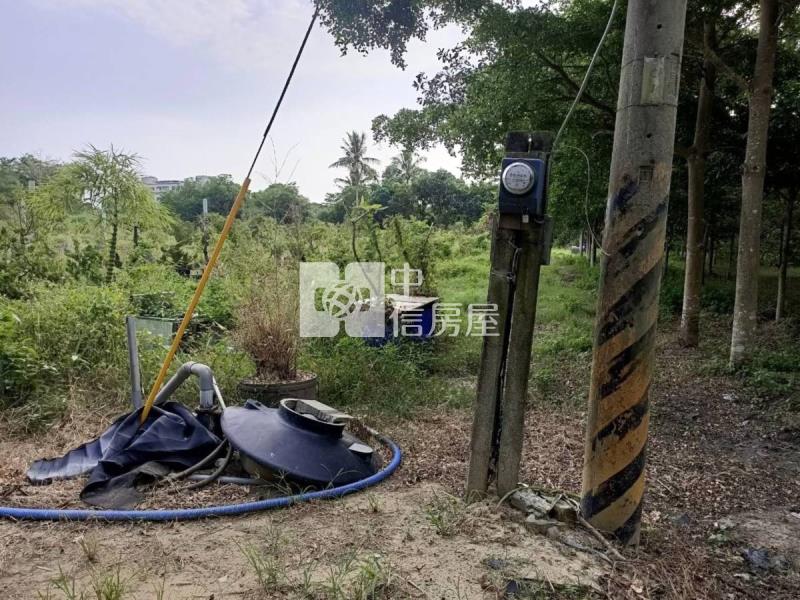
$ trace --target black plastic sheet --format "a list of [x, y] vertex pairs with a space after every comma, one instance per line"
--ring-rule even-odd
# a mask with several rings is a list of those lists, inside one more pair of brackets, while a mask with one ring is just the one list
[[45, 484], [55, 480], [70, 478], [89, 473], [89, 480], [80, 495], [86, 503], [107, 508], [130, 508], [142, 499], [136, 487], [150, 482], [175, 470], [182, 470], [197, 463], [213, 451], [221, 440], [201, 422], [189, 409], [177, 402], [168, 402], [153, 407], [144, 424], [139, 424], [141, 409], [120, 417], [98, 438], [76, 448], [59, 458], [38, 460], [32, 464], [26, 475], [32, 483]]

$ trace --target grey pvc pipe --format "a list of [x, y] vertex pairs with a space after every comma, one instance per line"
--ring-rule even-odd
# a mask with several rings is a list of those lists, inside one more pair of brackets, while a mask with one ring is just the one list
[[[241, 485], [260, 486], [268, 485], [268, 483], [261, 479], [244, 477], [228, 476], [222, 476], [216, 477], [215, 481], [220, 483]], [[190, 475], [187, 479], [194, 481], [204, 481], [211, 477], [207, 474], [199, 473]]]
[[143, 407], [143, 393], [142, 389], [138, 355], [138, 345], [136, 335], [136, 325], [135, 318], [131, 316], [126, 316], [126, 326], [131, 388], [131, 400], [135, 410]]
[[194, 362], [188, 362], [183, 364], [173, 376], [166, 383], [157, 394], [155, 400], [156, 404], [166, 401], [187, 378], [191, 375], [195, 375], [198, 379], [200, 390], [200, 400], [199, 404], [202, 409], [210, 409], [213, 407], [214, 393], [214, 378], [211, 369], [206, 365]]

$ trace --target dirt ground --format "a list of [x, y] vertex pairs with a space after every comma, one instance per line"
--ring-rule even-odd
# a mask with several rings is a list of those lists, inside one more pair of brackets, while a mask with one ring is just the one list
[[[701, 374], [696, 367], [702, 352], [679, 347], [674, 330], [665, 327], [659, 337], [657, 378], [652, 391], [652, 423], [642, 545], [625, 551], [626, 561], [610, 561], [595, 551], [582, 552], [554, 538], [526, 531], [515, 510], [488, 501], [467, 506], [456, 499], [465, 478], [470, 420], [469, 411], [427, 411], [410, 422], [388, 422], [379, 424], [402, 445], [406, 460], [388, 483], [343, 500], [317, 503], [247, 517], [167, 524], [0, 523], [0, 598], [37, 598], [58, 578], [90, 591], [118, 576], [131, 598], [359, 598], [365, 582], [378, 583], [383, 598], [503, 598], [509, 581], [533, 581], [532, 598], [799, 598], [800, 586], [800, 431], [771, 416], [764, 403], [733, 378]], [[578, 409], [558, 409], [533, 405], [526, 416], [526, 440], [522, 480], [528, 483], [579, 492], [583, 445], [583, 413]], [[75, 440], [95, 436], [107, 415], [98, 415], [93, 422], [77, 417], [49, 433], [26, 440], [3, 434], [0, 449], [5, 461], [0, 470], [0, 503], [28, 505], [47, 500], [52, 505], [75, 505], [80, 483], [62, 484], [58, 490], [25, 486], [22, 474], [31, 458], [66, 450]], [[177, 504], [239, 499], [248, 492], [239, 489], [215, 490], [178, 500], [166, 496], [148, 501]], [[53, 590], [52, 598], [69, 597]]]
[[[118, 525], [3, 523], [0, 529], [4, 542], [0, 557], [0, 595], [4, 598], [33, 598], [59, 575], [59, 566], [76, 579], [78, 588], [91, 589], [98, 573], [114, 573], [118, 568], [133, 598], [153, 598], [154, 590], [163, 585], [166, 598], [246, 598], [300, 596], [305, 568], [309, 570], [322, 591], [331, 577], [346, 561], [377, 557], [387, 571], [394, 597], [477, 598], [492, 585], [492, 576], [513, 572], [514, 576], [542, 578], [557, 583], [590, 584], [601, 575], [597, 558], [565, 554], [556, 542], [528, 534], [523, 527], [507, 518], [511, 511], [494, 512], [492, 504], [472, 504], [460, 517], [457, 532], [446, 537], [435, 533], [421, 508], [435, 496], [446, 497], [440, 485], [427, 483], [412, 487], [392, 483], [379, 491], [378, 499], [364, 494], [341, 501], [314, 504], [242, 518], [163, 525], [150, 524]], [[263, 549], [265, 558], [276, 538], [281, 540], [278, 555], [280, 576], [273, 594], [262, 594], [256, 573], [245, 555], [249, 548]], [[491, 569], [494, 560], [503, 568]]]

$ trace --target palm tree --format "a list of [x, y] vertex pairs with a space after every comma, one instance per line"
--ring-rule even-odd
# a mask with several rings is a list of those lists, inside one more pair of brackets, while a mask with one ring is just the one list
[[409, 185], [422, 171], [421, 164], [426, 160], [422, 157], [417, 157], [412, 148], [406, 148], [399, 155], [392, 158], [388, 169], [396, 178]]
[[380, 161], [372, 157], [366, 156], [367, 149], [366, 134], [351, 130], [343, 140], [342, 150], [345, 154], [329, 166], [332, 168], [348, 168], [348, 174], [346, 178], [337, 178], [336, 182], [344, 188], [352, 188], [355, 192], [355, 205], [359, 205], [359, 196], [362, 186], [369, 182], [377, 179], [377, 171], [372, 167]]

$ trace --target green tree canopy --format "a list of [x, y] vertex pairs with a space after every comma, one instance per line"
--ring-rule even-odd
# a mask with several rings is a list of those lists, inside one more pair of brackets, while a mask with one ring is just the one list
[[183, 220], [192, 221], [202, 214], [202, 202], [204, 198], [208, 200], [208, 208], [209, 212], [227, 215], [239, 190], [239, 186], [226, 176], [216, 176], [204, 182], [198, 182], [194, 180], [187, 180], [179, 187], [165, 193], [161, 198], [161, 203]]
[[245, 209], [248, 216], [261, 215], [269, 216], [281, 223], [300, 223], [309, 216], [309, 201], [305, 196], [301, 195], [296, 183], [275, 183], [262, 190], [251, 194]]
[[411, 192], [422, 211], [425, 219], [432, 223], [442, 226], [451, 225], [459, 221], [472, 222], [478, 219], [483, 211], [483, 203], [490, 200], [492, 196], [487, 194], [487, 188], [480, 186], [468, 186], [461, 180], [448, 171], [441, 169], [434, 172], [426, 172], [418, 177], [411, 185]]
[[129, 154], [116, 150], [113, 146], [106, 150], [101, 150], [91, 145], [86, 149], [75, 154], [76, 161], [72, 173], [75, 179], [76, 189], [80, 190], [80, 197], [74, 199], [87, 203], [97, 211], [102, 220], [112, 228], [108, 243], [108, 254], [106, 268], [106, 282], [113, 280], [114, 268], [120, 265], [117, 249], [119, 231], [122, 227], [163, 229], [169, 223], [169, 219], [148, 188], [142, 184], [138, 170], [139, 160], [135, 154]]

